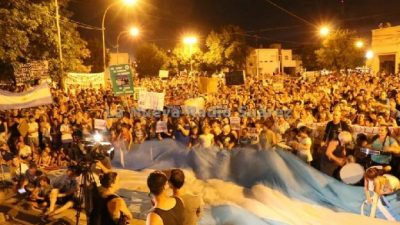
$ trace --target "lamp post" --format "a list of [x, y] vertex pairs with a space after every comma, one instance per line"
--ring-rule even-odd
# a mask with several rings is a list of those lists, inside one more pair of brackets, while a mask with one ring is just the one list
[[183, 39], [184, 44], [189, 45], [190, 62], [190, 72], [191, 74], [193, 70], [192, 55], [192, 51], [193, 45], [197, 43], [197, 41], [198, 41], [196, 37], [192, 36], [188, 36]]
[[[102, 22], [102, 27], [101, 25], [102, 30], [102, 34], [103, 50], [103, 64], [104, 72], [106, 69], [106, 54], [105, 37], [105, 24], [104, 26], [106, 15], [109, 9], [116, 5], [120, 3], [120, 2], [117, 1], [109, 5], [106, 9], [103, 15]], [[123, 0], [122, 2], [127, 5], [131, 5], [135, 4], [137, 0]]]
[[116, 45], [117, 51], [117, 64], [119, 64], [119, 40], [122, 35], [128, 33], [132, 36], [135, 37], [139, 35], [139, 29], [137, 27], [133, 27], [128, 30], [120, 32], [117, 37], [117, 47]]
[[55, 0], [56, 12], [56, 22], [58, 38], [58, 44], [59, 52], [60, 68], [61, 74], [60, 78], [61, 88], [64, 88], [64, 77], [63, 60], [62, 50], [61, 39], [61, 33], [59, 21], [60, 20], [59, 9], [58, 0]]

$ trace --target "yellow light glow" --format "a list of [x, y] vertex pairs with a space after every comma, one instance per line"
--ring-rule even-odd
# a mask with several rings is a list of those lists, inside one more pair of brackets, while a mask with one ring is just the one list
[[364, 46], [364, 42], [360, 40], [359, 40], [355, 42], [355, 46], [358, 48], [363, 48]]
[[197, 43], [198, 40], [197, 37], [191, 36], [187, 36], [189, 37], [184, 37], [183, 40], [184, 43], [190, 45]]
[[137, 27], [133, 27], [129, 29], [129, 31], [130, 35], [134, 36], [138, 36], [139, 34], [139, 29]]
[[374, 56], [374, 52], [372, 50], [368, 50], [366, 53], [366, 56], [364, 56], [368, 59], [372, 59]]
[[135, 5], [137, 2], [137, 0], [123, 0], [123, 3], [126, 5], [130, 5], [128, 6]]
[[320, 35], [324, 37], [329, 35], [330, 31], [330, 28], [328, 26], [324, 26], [320, 28], [319, 33]]

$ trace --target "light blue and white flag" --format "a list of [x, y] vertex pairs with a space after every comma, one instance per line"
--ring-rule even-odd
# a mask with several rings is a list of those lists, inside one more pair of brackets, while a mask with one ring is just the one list
[[30, 90], [24, 92], [16, 93], [0, 90], [0, 110], [20, 109], [34, 107], [43, 105], [52, 104], [53, 102], [52, 96], [49, 87], [45, 84], [41, 84]]

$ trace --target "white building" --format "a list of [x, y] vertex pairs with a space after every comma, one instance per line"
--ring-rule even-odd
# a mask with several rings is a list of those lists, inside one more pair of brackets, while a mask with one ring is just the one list
[[372, 39], [371, 48], [373, 55], [372, 59], [367, 60], [367, 66], [371, 67], [373, 72], [379, 72], [394, 73], [399, 72], [400, 66], [400, 26], [394, 26], [392, 27], [388, 27], [376, 29], [372, 30]]
[[293, 75], [301, 70], [301, 60], [295, 60], [293, 57], [292, 50], [288, 49], [281, 49], [279, 45], [274, 48], [267, 48], [255, 49], [251, 52], [246, 61], [246, 67], [247, 73], [255, 76], [258, 75], [282, 73]]

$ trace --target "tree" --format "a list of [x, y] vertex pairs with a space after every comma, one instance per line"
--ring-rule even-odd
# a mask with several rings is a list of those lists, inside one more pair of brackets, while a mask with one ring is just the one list
[[192, 60], [193, 68], [194, 70], [198, 70], [199, 67], [202, 62], [203, 58], [203, 53], [198, 45], [194, 45], [191, 47], [188, 45], [181, 43], [179, 43], [168, 56], [168, 63], [167, 61], [168, 68], [177, 71], [181, 71], [185, 69], [190, 70], [190, 63]]
[[296, 49], [296, 54], [300, 55], [301, 59], [302, 59], [303, 67], [308, 71], [313, 71], [320, 70], [321, 68], [321, 64], [320, 66], [317, 60], [316, 50], [318, 50], [318, 46], [314, 45], [303, 45]]
[[232, 25], [227, 26], [222, 28], [219, 32], [213, 31], [209, 34], [206, 40], [206, 44], [207, 50], [204, 56], [204, 61], [210, 68], [214, 68], [214, 70], [218, 70], [224, 67], [227, 67], [231, 69], [243, 69], [245, 65], [246, 59], [249, 53], [250, 53], [250, 49], [246, 42], [245, 37], [244, 31], [240, 28]]
[[[90, 57], [89, 57], [84, 60], [84, 64], [87, 66], [91, 68], [91, 72], [94, 73], [104, 72], [103, 61], [103, 55], [102, 40], [99, 38], [93, 38], [89, 40], [88, 39], [88, 44], [87, 46], [90, 51]], [[110, 55], [108, 51], [106, 51], [106, 63], [107, 65], [110, 59]]]
[[138, 49], [136, 54], [137, 66], [137, 70], [140, 76], [156, 76], [158, 73], [160, 69], [165, 67], [167, 62], [167, 55], [154, 44], [144, 43]]
[[326, 69], [338, 71], [342, 69], [346, 70], [352, 68], [363, 65], [363, 53], [362, 49], [356, 47], [355, 44], [356, 37], [355, 33], [347, 30], [338, 30], [331, 34], [324, 40], [321, 48], [316, 51], [317, 60], [320, 65]]
[[[22, 0], [15, 0], [11, 1], [0, 1], [0, 33], [2, 38], [0, 40], [0, 64], [7, 66], [28, 62], [32, 60], [49, 60], [49, 72], [53, 79], [59, 80], [60, 70], [59, 66], [58, 41], [57, 31], [55, 19], [55, 4], [53, 1], [41, 0], [28, 1]], [[72, 14], [67, 10], [68, 0], [60, 0], [59, 3], [61, 16], [60, 21], [63, 55], [64, 71], [88, 72], [89, 67], [83, 65], [83, 59], [87, 58], [90, 54], [89, 50], [86, 47], [87, 43], [82, 39], [77, 31], [75, 24], [70, 22], [69, 18]]]

